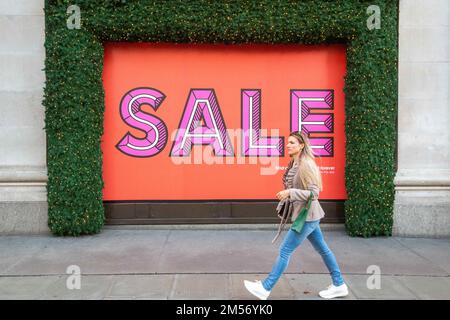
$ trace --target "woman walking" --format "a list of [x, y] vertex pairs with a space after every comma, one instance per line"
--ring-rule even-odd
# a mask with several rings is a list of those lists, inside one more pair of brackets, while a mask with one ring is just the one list
[[329, 299], [348, 295], [348, 289], [343, 279], [334, 255], [325, 242], [319, 224], [325, 214], [318, 201], [319, 193], [322, 189], [322, 181], [319, 169], [316, 165], [308, 137], [302, 132], [292, 132], [288, 138], [287, 150], [291, 160], [283, 178], [283, 182], [285, 189], [277, 193], [277, 197], [280, 201], [277, 210], [282, 206], [285, 201], [290, 202], [288, 218], [292, 213], [291, 221], [295, 221], [299, 212], [305, 205], [312, 191], [313, 197], [304, 225], [300, 232], [289, 229], [280, 247], [279, 254], [270, 274], [262, 281], [250, 281], [244, 280], [244, 284], [248, 291], [260, 299], [266, 300], [280, 277], [287, 267], [291, 256], [294, 251], [307, 237], [314, 248], [321, 256], [331, 275], [332, 283], [327, 289], [319, 292], [319, 296]]

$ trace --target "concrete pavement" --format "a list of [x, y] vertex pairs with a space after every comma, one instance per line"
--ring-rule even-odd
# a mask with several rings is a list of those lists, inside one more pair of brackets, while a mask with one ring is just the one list
[[[243, 229], [203, 228], [158, 227], [138, 228], [122, 226], [118, 227], [105, 227], [100, 234], [75, 238], [46, 235], [28, 236], [0, 236], [0, 299], [224, 299], [254, 299], [241, 284], [244, 279], [262, 279], [271, 269], [277, 255], [281, 239], [275, 244], [270, 243], [276, 231], [273, 227]], [[343, 299], [450, 299], [450, 239], [435, 239], [382, 237], [365, 239], [348, 237], [342, 227], [334, 225], [322, 225], [326, 241], [336, 256], [345, 280], [350, 288], [350, 295]], [[307, 240], [293, 255], [288, 268], [271, 294], [270, 299], [320, 299], [316, 294], [330, 284], [330, 276], [321, 258]], [[78, 267], [81, 273], [80, 278], [66, 272], [70, 265]], [[369, 289], [368, 284], [377, 285], [374, 271], [380, 270], [380, 288]], [[74, 285], [80, 279], [80, 289], [68, 289], [67, 280]]]

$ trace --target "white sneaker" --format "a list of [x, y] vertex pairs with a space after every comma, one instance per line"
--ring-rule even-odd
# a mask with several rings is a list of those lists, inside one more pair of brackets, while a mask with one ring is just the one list
[[323, 298], [328, 299], [339, 297], [343, 297], [348, 295], [348, 288], [346, 284], [345, 283], [339, 286], [330, 285], [327, 289], [319, 292], [319, 296]]
[[252, 282], [253, 281], [244, 280], [244, 284], [247, 290], [252, 294], [262, 300], [267, 300], [268, 296], [269, 296], [271, 291], [266, 290], [263, 286], [261, 282], [262, 281], [258, 281]]

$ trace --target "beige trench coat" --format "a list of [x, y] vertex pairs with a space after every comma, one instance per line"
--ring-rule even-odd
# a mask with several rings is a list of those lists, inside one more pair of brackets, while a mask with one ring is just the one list
[[290, 186], [285, 186], [286, 189], [289, 190], [289, 197], [285, 199], [280, 201], [277, 206], [277, 212], [279, 212], [282, 206], [284, 201], [290, 201], [289, 211], [292, 223], [296, 219], [300, 211], [306, 204], [307, 200], [310, 195], [310, 191], [312, 191], [314, 196], [307, 216], [306, 221], [312, 221], [320, 219], [324, 217], [325, 213], [320, 204], [318, 200], [320, 191], [318, 186], [315, 184], [309, 184], [307, 188], [304, 187], [302, 183], [297, 174], [295, 174], [293, 180], [292, 184], [293, 184], [292, 188], [287, 188]]

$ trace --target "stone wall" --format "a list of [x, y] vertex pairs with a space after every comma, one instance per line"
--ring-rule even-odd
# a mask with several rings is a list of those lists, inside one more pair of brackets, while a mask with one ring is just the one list
[[399, 88], [398, 139], [398, 171], [395, 179], [396, 187], [394, 222], [394, 235], [436, 237], [450, 236], [450, 118], [449, 79], [450, 37], [449, 12], [450, 0], [401, 0], [399, 16]]
[[46, 137], [44, 127], [44, 108], [42, 104], [43, 88], [45, 83], [44, 62], [45, 55], [44, 44], [44, 0], [1, 0], [0, 5], [0, 115], [0, 199], [0, 234], [40, 233], [48, 232], [47, 222], [46, 173]]

